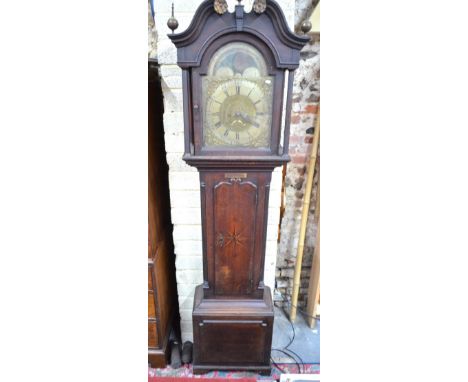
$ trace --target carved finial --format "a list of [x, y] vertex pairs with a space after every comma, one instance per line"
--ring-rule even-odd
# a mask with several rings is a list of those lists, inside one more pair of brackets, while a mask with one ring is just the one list
[[266, 9], [266, 0], [255, 0], [253, 4], [253, 10], [258, 14], [259, 14], [263, 13]]
[[168, 20], [167, 25], [172, 31], [173, 34], [174, 32], [174, 30], [178, 28], [179, 24], [177, 19], [174, 16], [174, 3], [172, 3], [172, 14], [170, 18]]
[[309, 20], [305, 20], [301, 25], [301, 31], [305, 34], [306, 34], [311, 30], [312, 26], [311, 22]]
[[215, 12], [221, 15], [225, 13], [228, 9], [228, 5], [226, 0], [214, 0], [214, 6]]

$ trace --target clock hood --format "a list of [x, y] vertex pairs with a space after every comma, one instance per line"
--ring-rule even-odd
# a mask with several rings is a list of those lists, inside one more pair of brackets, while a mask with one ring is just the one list
[[226, 12], [221, 15], [215, 12], [212, 0], [205, 0], [198, 8], [189, 27], [184, 32], [167, 35], [177, 47], [178, 63], [180, 67], [186, 68], [199, 66], [205, 51], [214, 41], [223, 36], [235, 32], [241, 32], [255, 36], [262, 41], [271, 49], [278, 68], [289, 69], [294, 69], [298, 67], [300, 57], [299, 52], [309, 40], [308, 36], [297, 35], [290, 30], [283, 12], [276, 1], [270, 0], [266, 1], [266, 10], [262, 13], [258, 14], [253, 11], [245, 14], [243, 5], [236, 5], [236, 11], [232, 13]]

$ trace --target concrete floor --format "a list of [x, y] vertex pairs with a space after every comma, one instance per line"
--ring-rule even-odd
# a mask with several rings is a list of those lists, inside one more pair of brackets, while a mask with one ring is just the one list
[[[288, 349], [290, 349], [299, 355], [302, 359], [304, 363], [320, 363], [320, 322], [318, 319], [315, 329], [310, 329], [301, 312], [298, 312], [296, 320], [294, 323], [295, 339]], [[284, 350], [284, 347], [288, 345], [293, 335], [293, 330], [287, 316], [281, 308], [275, 307], [275, 315], [272, 344], [272, 348]], [[278, 351], [272, 351], [272, 356], [275, 362], [280, 363], [295, 363], [292, 359], [287, 357], [286, 355]]]

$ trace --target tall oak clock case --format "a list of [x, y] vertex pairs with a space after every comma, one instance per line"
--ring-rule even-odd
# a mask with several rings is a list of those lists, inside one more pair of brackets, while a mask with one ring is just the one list
[[289, 161], [288, 150], [290, 113], [294, 70], [298, 67], [301, 49], [308, 42], [308, 37], [295, 35], [288, 27], [282, 10], [274, 0], [261, 3], [247, 14], [239, 3], [232, 13], [213, 5], [218, 1], [207, 0], [200, 5], [188, 29], [181, 33], [168, 35], [177, 48], [178, 64], [182, 69], [183, 83], [185, 147], [184, 161], [198, 168], [200, 177], [203, 248], [203, 284], [196, 287], [193, 312], [194, 354], [193, 367], [195, 374], [217, 369], [244, 369], [267, 373], [271, 372], [270, 357], [274, 314], [270, 289], [263, 282], [269, 189], [272, 169]]

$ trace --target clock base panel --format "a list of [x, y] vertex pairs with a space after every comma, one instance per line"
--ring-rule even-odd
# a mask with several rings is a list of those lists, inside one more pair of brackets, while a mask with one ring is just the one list
[[196, 288], [195, 294], [193, 316], [194, 347], [193, 368], [195, 374], [205, 373], [211, 370], [243, 370], [254, 371], [268, 375], [271, 371], [270, 357], [274, 317], [274, 313], [270, 289], [264, 286], [262, 299], [254, 299], [204, 298], [202, 284]]
[[207, 373], [211, 371], [218, 370], [230, 371], [230, 370], [234, 371], [241, 370], [252, 372], [266, 376], [271, 375], [271, 365], [267, 366], [245, 366], [241, 367], [229, 365], [228, 364], [224, 365], [199, 365], [194, 362], [193, 365], [193, 374], [198, 375]]

